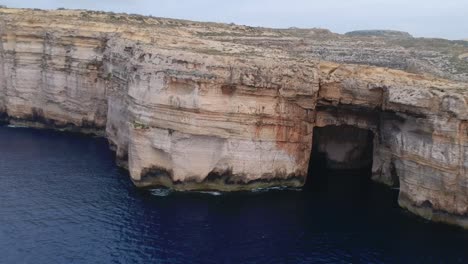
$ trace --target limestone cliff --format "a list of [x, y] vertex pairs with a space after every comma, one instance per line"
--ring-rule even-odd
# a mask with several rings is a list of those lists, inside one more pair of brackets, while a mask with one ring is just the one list
[[[115, 149], [121, 165], [127, 167], [135, 184], [142, 187], [160, 185], [182, 190], [205, 189], [230, 191], [272, 186], [303, 186], [307, 175], [315, 128], [342, 126], [364, 129], [358, 138], [373, 140], [372, 171], [375, 180], [400, 186], [399, 204], [424, 217], [468, 227], [468, 90], [466, 64], [467, 45], [456, 42], [441, 41], [441, 50], [411, 52], [411, 47], [389, 54], [378, 51], [383, 46], [391, 50], [395, 37], [356, 36], [366, 49], [369, 60], [354, 61], [349, 59], [364, 51], [357, 51], [352, 36], [344, 36], [318, 30], [277, 30], [86, 11], [49, 11], [14, 9], [0, 9], [0, 116], [6, 122], [105, 134]], [[338, 141], [340, 148], [329, 135], [319, 146], [336, 165], [345, 166], [368, 149], [352, 142]], [[420, 65], [412, 71], [420, 73], [432, 58], [435, 66], [429, 73], [437, 75], [409, 73], [394, 69], [319, 61], [316, 52], [324, 58], [339, 62], [357, 62], [409, 70], [393, 61], [410, 57]], [[444, 49], [449, 49], [453, 52], [447, 58]], [[344, 53], [337, 57], [323, 55]], [[376, 57], [380, 62], [370, 61]]]

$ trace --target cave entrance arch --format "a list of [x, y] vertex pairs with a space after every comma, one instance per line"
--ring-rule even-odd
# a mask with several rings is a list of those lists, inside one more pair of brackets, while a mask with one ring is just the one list
[[372, 170], [374, 146], [374, 133], [369, 129], [365, 129], [349, 125], [328, 125], [321, 127], [315, 127], [313, 133], [313, 140], [308, 175], [306, 183], [306, 188], [322, 188], [330, 184], [330, 174], [334, 177], [340, 177], [339, 181], [340, 185], [352, 184], [354, 186], [361, 184], [364, 181], [370, 181]]

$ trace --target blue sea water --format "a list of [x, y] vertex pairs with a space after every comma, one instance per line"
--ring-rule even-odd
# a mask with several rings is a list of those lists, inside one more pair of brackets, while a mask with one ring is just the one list
[[468, 263], [468, 231], [440, 224], [429, 223], [404, 211], [397, 206], [397, 192], [384, 186], [359, 180], [353, 175], [324, 175], [326, 182], [304, 190], [277, 190], [224, 194], [215, 192], [203, 193], [178, 193], [163, 189], [139, 190], [132, 185], [127, 172], [118, 168], [105, 139], [43, 130], [0, 127], [0, 263]]

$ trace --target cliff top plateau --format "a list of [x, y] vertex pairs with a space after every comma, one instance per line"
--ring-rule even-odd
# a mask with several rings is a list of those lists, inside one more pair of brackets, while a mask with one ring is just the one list
[[126, 38], [146, 44], [150, 43], [164, 49], [177, 49], [213, 55], [225, 55], [243, 57], [266, 57], [297, 60], [321, 60], [341, 63], [362, 64], [403, 70], [411, 73], [426, 74], [457, 81], [468, 82], [468, 41], [453, 41], [435, 38], [415, 38], [405, 32], [386, 30], [362, 30], [349, 32], [344, 35], [333, 33], [325, 29], [301, 29], [297, 28], [277, 29], [218, 23], [200, 22], [152, 17], [139, 15], [83, 10], [58, 10], [50, 11], [35, 9], [20, 9], [0, 8], [2, 28], [7, 23], [16, 25], [19, 29], [23, 26], [33, 26], [38, 29], [51, 28], [64, 34], [75, 35], [80, 31], [81, 36], [101, 34], [110, 36], [120, 34]]

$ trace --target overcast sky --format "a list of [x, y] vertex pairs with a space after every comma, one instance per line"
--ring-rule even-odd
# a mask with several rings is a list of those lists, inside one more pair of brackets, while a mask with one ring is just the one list
[[339, 33], [360, 29], [395, 29], [409, 32], [415, 36], [422, 37], [439, 37], [451, 39], [463, 39], [468, 38], [468, 0], [321, 0], [317, 1], [313, 0], [0, 0], [1, 4], [11, 7], [22, 7], [52, 9], [61, 7], [100, 10], [141, 14], [162, 17], [178, 18], [201, 21], [208, 21], [233, 23], [245, 25], [272, 27], [297, 27], [308, 28], [317, 27], [326, 28]]

